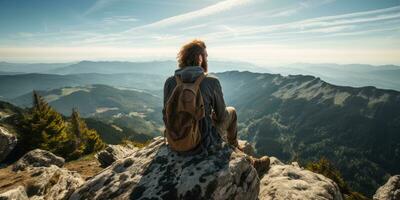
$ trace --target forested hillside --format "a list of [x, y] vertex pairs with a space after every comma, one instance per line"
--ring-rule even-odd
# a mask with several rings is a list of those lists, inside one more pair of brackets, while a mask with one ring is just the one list
[[388, 175], [400, 173], [400, 134], [400, 92], [389, 90], [383, 90], [372, 87], [355, 88], [334, 86], [311, 76], [285, 76], [244, 72], [228, 72], [217, 74], [221, 82], [227, 103], [236, 107], [239, 113], [240, 131], [241, 137], [250, 141], [254, 144], [258, 154], [276, 156], [287, 161], [292, 160], [297, 160], [304, 163], [325, 157], [332, 161], [339, 169], [354, 189], [370, 195], [382, 184]]

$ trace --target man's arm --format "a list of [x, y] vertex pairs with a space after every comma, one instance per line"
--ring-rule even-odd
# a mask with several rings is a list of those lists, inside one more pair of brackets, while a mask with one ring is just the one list
[[213, 98], [213, 107], [215, 114], [214, 116], [213, 114], [213, 120], [217, 123], [221, 122], [225, 119], [226, 115], [226, 111], [225, 113], [226, 107], [225, 102], [223, 96], [222, 89], [220, 83], [218, 79], [215, 79], [215, 84]]
[[164, 88], [163, 93], [164, 91], [163, 100], [163, 109], [162, 111], [164, 117], [166, 111], [165, 110], [165, 106], [168, 100], [169, 96], [171, 93], [171, 88], [173, 89], [171, 77], [169, 78], [165, 81]]

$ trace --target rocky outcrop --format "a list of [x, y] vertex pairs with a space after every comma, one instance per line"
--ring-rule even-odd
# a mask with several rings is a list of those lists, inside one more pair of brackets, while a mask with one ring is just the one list
[[37, 167], [32, 170], [32, 176], [36, 176], [36, 178], [33, 178], [26, 187], [26, 191], [30, 199], [51, 199], [58, 200], [65, 199], [71, 195], [76, 189], [84, 183], [84, 181], [78, 173], [73, 172], [53, 165], [49, 167]]
[[400, 175], [395, 175], [390, 178], [385, 185], [382, 186], [378, 189], [373, 197], [374, 200], [400, 200]]
[[297, 163], [293, 163], [290, 165], [285, 165], [276, 158], [272, 157], [270, 168], [267, 174], [266, 173], [260, 182], [260, 189], [259, 200], [284, 200], [288, 199], [295, 200], [311, 199], [318, 200], [342, 200], [342, 195], [336, 183], [322, 175], [311, 172], [311, 171], [300, 168]]
[[18, 187], [10, 190], [0, 195], [0, 199], [4, 198], [5, 199], [22, 199], [41, 200], [46, 199], [57, 200], [62, 200], [66, 199], [80, 186], [85, 182], [78, 173], [70, 171], [66, 169], [52, 165], [49, 167], [34, 167], [28, 168], [24, 171], [12, 172], [16, 175], [10, 175], [10, 178], [14, 178], [13, 183]]
[[28, 200], [28, 197], [24, 187], [22, 186], [20, 186], [8, 191], [1, 194], [0, 195], [0, 200]]
[[17, 143], [17, 139], [15, 135], [10, 133], [5, 127], [0, 126], [0, 163], [6, 158], [9, 153], [13, 150]]
[[55, 166], [61, 167], [64, 165], [65, 161], [63, 158], [59, 157], [48, 151], [43, 150], [39, 149], [35, 149], [27, 153], [16, 162], [13, 167], [13, 171], [25, 170], [26, 168], [33, 167], [39, 167], [43, 166], [44, 167], [48, 167], [52, 165], [57, 165]]
[[238, 140], [239, 147], [243, 150], [243, 152], [247, 154], [247, 155], [254, 156], [255, 156], [255, 151], [252, 145], [248, 141], [244, 140]]
[[247, 156], [241, 152], [237, 152], [224, 143], [215, 146], [208, 150], [208, 154], [201, 154], [189, 156], [183, 156], [171, 151], [164, 143], [163, 138], [157, 137], [151, 144], [128, 157], [117, 161], [96, 176], [89, 180], [71, 195], [70, 200], [85, 199], [184, 199], [244, 199], [248, 200], [257, 199], [259, 188], [259, 179], [254, 168], [251, 165]]
[[113, 163], [117, 160], [122, 159], [130, 155], [131, 155], [139, 149], [135, 147], [127, 147], [120, 145], [107, 145], [107, 147], [103, 150], [97, 153], [96, 156], [102, 167], [107, 167]]

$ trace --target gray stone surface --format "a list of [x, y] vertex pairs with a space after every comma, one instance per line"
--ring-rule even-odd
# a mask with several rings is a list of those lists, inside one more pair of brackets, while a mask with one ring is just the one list
[[271, 156], [271, 166], [267, 174], [266, 173], [260, 182], [260, 187], [259, 200], [288, 200], [286, 199], [296, 200], [312, 199], [317, 200], [342, 200], [342, 195], [336, 183], [322, 175], [311, 172], [311, 171], [300, 168], [297, 163], [293, 163], [290, 165], [285, 165], [277, 159]]
[[4, 127], [0, 126], [0, 163], [6, 158], [9, 153], [13, 150], [17, 143], [17, 139], [15, 135], [11, 133]]
[[103, 150], [97, 153], [96, 156], [102, 167], [107, 167], [113, 163], [117, 160], [122, 159], [128, 156], [133, 154], [134, 152], [138, 151], [138, 148], [134, 147], [127, 147], [120, 145], [107, 145], [107, 147]]
[[378, 189], [373, 197], [374, 200], [400, 200], [400, 175], [397, 175], [390, 177], [386, 184], [385, 184], [379, 188]]
[[19, 186], [15, 188], [1, 194], [0, 195], [0, 200], [28, 200], [28, 196], [27, 195], [24, 187], [23, 186]]
[[13, 171], [25, 170], [26, 168], [33, 167], [39, 167], [43, 166], [44, 167], [48, 167], [52, 165], [57, 165], [55, 166], [61, 167], [63, 166], [65, 162], [64, 158], [60, 157], [59, 157], [48, 151], [43, 150], [39, 149], [35, 149], [27, 153], [16, 162], [13, 166]]
[[259, 188], [259, 179], [254, 168], [250, 164], [248, 156], [239, 151], [235, 151], [228, 145], [224, 144], [209, 150], [208, 155], [202, 154], [191, 156], [183, 156], [171, 151], [164, 143], [162, 138], [158, 137], [152, 143], [128, 157], [117, 161], [87, 182], [72, 194], [70, 200], [85, 199], [191, 199], [214, 199], [218, 200], [225, 199], [250, 200], [257, 199]]
[[52, 165], [49, 167], [42, 167], [30, 168], [33, 178], [30, 182], [26, 187], [26, 191], [28, 195], [31, 200], [40, 200], [45, 199], [60, 200], [67, 199], [72, 193], [74, 191], [85, 182], [78, 173], [70, 171], [66, 169]]
[[80, 186], [85, 182], [77, 172], [73, 172], [63, 168], [60, 168], [54, 165], [47, 167], [36, 167], [28, 168], [23, 171], [14, 172], [19, 173], [25, 178], [29, 177], [29, 179], [25, 180], [21, 185], [2, 194], [0, 194], [0, 200], [17, 200], [21, 199], [40, 200], [62, 200], [66, 199]]

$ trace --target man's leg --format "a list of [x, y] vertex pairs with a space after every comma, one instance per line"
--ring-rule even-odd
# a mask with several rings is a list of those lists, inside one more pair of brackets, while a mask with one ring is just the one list
[[226, 112], [226, 116], [224, 120], [216, 125], [217, 130], [223, 139], [223, 140], [236, 147], [238, 147], [237, 134], [237, 116], [236, 111], [234, 107], [226, 107], [225, 112]]
[[[239, 146], [237, 138], [237, 116], [236, 111], [234, 107], [226, 107], [226, 116], [224, 121], [219, 123], [215, 125], [217, 129], [217, 130], [223, 139], [225, 141], [234, 146], [238, 149], [243, 152], [242, 148], [240, 147]], [[263, 175], [268, 169], [269, 168], [270, 160], [268, 156], [264, 156], [260, 158], [257, 158], [250, 156], [250, 160], [255, 169], [256, 169], [259, 176]]]

